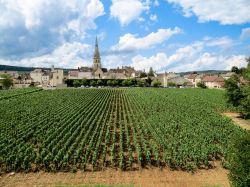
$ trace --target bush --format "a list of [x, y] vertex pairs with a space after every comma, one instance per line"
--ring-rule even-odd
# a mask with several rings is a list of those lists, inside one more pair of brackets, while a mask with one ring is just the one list
[[10, 75], [6, 74], [1, 75], [1, 77], [5, 79], [2, 80], [2, 84], [4, 89], [9, 89], [12, 85], [13, 87], [13, 80]]
[[97, 80], [97, 84], [98, 86], [102, 86], [103, 85], [103, 81], [101, 80]]
[[139, 80], [138, 79], [137, 84], [139, 87], [143, 87], [147, 86], [147, 84], [146, 80]]
[[97, 84], [98, 83], [94, 80], [91, 80], [90, 82], [90, 86], [96, 86]]
[[161, 84], [162, 83], [158, 80], [153, 80], [151, 84], [153, 87], [159, 87]]
[[171, 87], [175, 87], [176, 85], [176, 84], [172, 82], [168, 82], [168, 84], [167, 85]]
[[73, 83], [74, 87], [80, 87], [81, 86], [81, 82], [78, 80], [74, 80]]
[[229, 169], [230, 169], [229, 178], [231, 182], [232, 185], [236, 187], [245, 187], [250, 186], [250, 132], [247, 132], [245, 136], [236, 139], [232, 147], [231, 154], [230, 152]]
[[206, 89], [207, 87], [204, 82], [198, 82], [197, 85], [197, 87], [201, 88]]

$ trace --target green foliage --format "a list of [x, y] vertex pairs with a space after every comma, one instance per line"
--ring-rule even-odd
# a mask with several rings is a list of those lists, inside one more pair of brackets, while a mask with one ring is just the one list
[[91, 80], [90, 82], [90, 86], [96, 86], [97, 85], [97, 81], [95, 80]]
[[13, 80], [10, 75], [6, 74], [2, 74], [1, 77], [5, 79], [1, 80], [2, 84], [4, 89], [9, 89], [12, 85], [13, 87]]
[[128, 87], [133, 85], [133, 83], [131, 79], [126, 79], [122, 81], [122, 86], [128, 86]]
[[204, 82], [198, 82], [197, 85], [197, 87], [201, 88], [206, 89], [207, 87]]
[[142, 78], [147, 77], [147, 73], [145, 72], [141, 72], [140, 74], [140, 78]]
[[152, 67], [150, 67], [148, 74], [149, 77], [154, 77], [154, 72]]
[[107, 83], [108, 86], [113, 86], [113, 84], [112, 80], [108, 80]]
[[89, 85], [88, 80], [86, 78], [82, 79], [82, 83], [81, 81], [82, 85], [87, 86]]
[[237, 66], [233, 66], [231, 70], [231, 72], [233, 72], [237, 74], [239, 74], [241, 72], [239, 68]]
[[139, 87], [144, 87], [148, 85], [146, 81], [147, 80], [139, 80], [138, 79], [137, 84]]
[[243, 118], [250, 118], [250, 71], [249, 64], [250, 58], [248, 58], [245, 60], [249, 63], [248, 64], [247, 68], [241, 68], [240, 72], [239, 73], [232, 76], [227, 80], [225, 82], [225, 87], [227, 91], [226, 94], [227, 99], [228, 103], [230, 103], [239, 108], [240, 111]]
[[175, 87], [176, 85], [176, 84], [172, 82], [168, 82], [168, 84], [167, 85], [171, 87]]
[[97, 80], [97, 85], [99, 86], [103, 86], [103, 84], [104, 84], [102, 80]]
[[242, 97], [243, 99], [243, 94], [241, 89], [240, 88], [240, 80], [239, 76], [235, 75], [233, 75], [233, 76], [229, 78], [229, 79], [225, 81], [225, 87], [227, 91], [226, 93], [227, 99], [228, 102], [232, 104], [234, 105], [232, 106], [236, 106], [236, 107], [240, 105], [241, 101]]
[[[226, 103], [223, 99], [225, 92], [221, 90], [197, 89], [156, 89], [152, 88], [110, 89], [74, 89], [50, 90], [24, 94], [0, 100], [0, 166], [2, 171], [29, 171], [35, 170], [56, 171], [99, 170], [111, 166], [126, 170], [134, 167], [134, 162], [140, 167], [167, 165], [174, 168], [181, 168], [189, 171], [202, 166], [210, 167], [210, 161], [222, 158], [228, 151], [228, 146], [231, 136], [241, 136], [244, 132], [228, 119], [221, 116], [216, 111], [228, 110]], [[13, 94], [12, 90], [4, 90], [1, 94]]]
[[231, 182], [232, 185], [236, 187], [245, 187], [250, 186], [250, 153], [250, 133], [248, 132], [242, 137], [237, 137], [233, 143], [230, 158], [229, 167], [230, 171], [229, 178]]
[[81, 81], [79, 80], [74, 80], [73, 83], [74, 87], [80, 87], [81, 85]]
[[158, 80], [153, 80], [151, 84], [153, 87], [159, 87], [161, 84], [162, 83]]

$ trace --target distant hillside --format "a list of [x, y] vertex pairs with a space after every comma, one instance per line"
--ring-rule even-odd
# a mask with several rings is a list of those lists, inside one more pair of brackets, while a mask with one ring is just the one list
[[[28, 67], [14, 66], [4, 65], [0, 65], [0, 71], [11, 71], [26, 72], [30, 72], [34, 70], [34, 69], [41, 68], [39, 67]], [[71, 70], [73, 69], [64, 69], [65, 74], [66, 73]], [[43, 68], [41, 69], [45, 69], [49, 70], [51, 68]]]
[[34, 70], [36, 68], [32, 67], [26, 67], [14, 66], [4, 65], [0, 65], [0, 71], [14, 71], [25, 72], [29, 72]]
[[195, 72], [198, 74], [219, 74], [231, 72], [232, 71], [226, 70], [207, 70], [203, 71], [196, 71], [182, 72], [178, 73], [183, 76], [189, 74], [191, 74]]

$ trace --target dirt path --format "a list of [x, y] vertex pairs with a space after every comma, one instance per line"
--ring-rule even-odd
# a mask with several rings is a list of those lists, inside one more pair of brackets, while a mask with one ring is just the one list
[[239, 118], [239, 114], [237, 113], [232, 113], [226, 112], [228, 113], [223, 113], [224, 115], [230, 118], [238, 125], [244, 129], [249, 130], [250, 130], [250, 121], [248, 120], [246, 120]]
[[66, 185], [95, 184], [132, 184], [136, 186], [153, 186], [186, 187], [193, 186], [191, 187], [211, 186], [215, 186], [217, 185], [225, 187], [229, 186], [229, 182], [227, 176], [228, 171], [224, 169], [217, 163], [218, 166], [214, 169], [206, 170], [199, 170], [194, 174], [182, 171], [172, 171], [168, 168], [161, 170], [157, 168], [144, 169], [140, 171], [129, 171], [125, 172], [109, 169], [104, 171], [96, 172], [85, 172], [79, 171], [75, 174], [71, 173], [47, 173], [43, 172], [35, 173], [18, 173], [12, 176], [6, 175], [0, 176], [0, 187], [13, 187], [50, 186]]

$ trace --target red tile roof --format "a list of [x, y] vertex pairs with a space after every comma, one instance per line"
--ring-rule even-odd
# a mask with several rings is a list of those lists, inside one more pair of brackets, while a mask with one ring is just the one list
[[194, 79], [199, 75], [197, 74], [191, 74], [186, 78], [189, 79]]
[[202, 79], [203, 82], [224, 82], [224, 78], [220, 76], [214, 75], [213, 76], [207, 75], [208, 76], [204, 76]]

